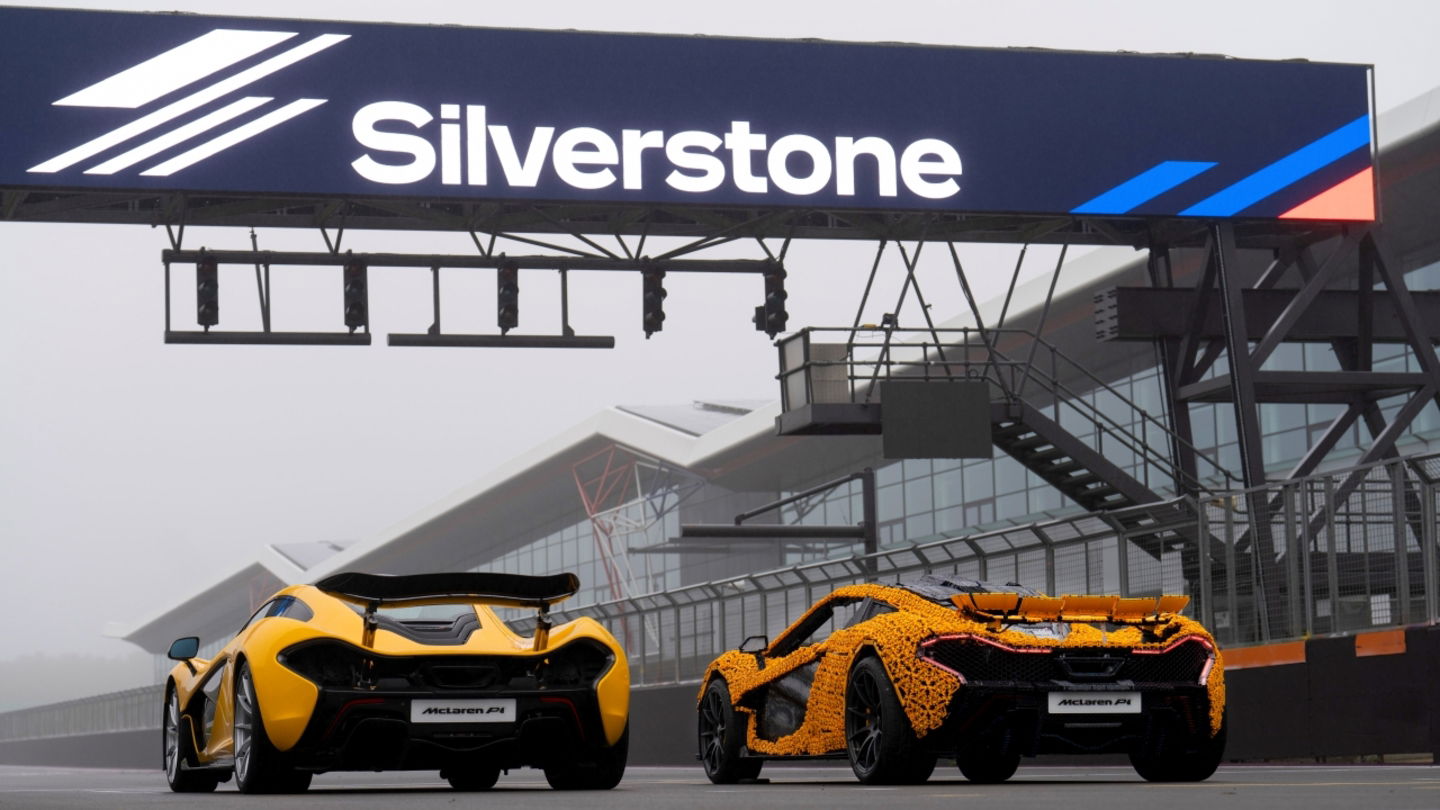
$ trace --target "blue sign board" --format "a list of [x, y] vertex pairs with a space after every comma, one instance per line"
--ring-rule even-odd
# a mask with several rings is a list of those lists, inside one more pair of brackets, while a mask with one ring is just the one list
[[0, 187], [437, 199], [761, 206], [986, 213], [1344, 219], [1373, 219], [1373, 136], [1369, 66], [1195, 57], [470, 28], [15, 8], [0, 9]]

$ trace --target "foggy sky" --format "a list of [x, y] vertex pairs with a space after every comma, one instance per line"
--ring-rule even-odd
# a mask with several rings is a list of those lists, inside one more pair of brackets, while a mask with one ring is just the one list
[[[0, 623], [0, 661], [35, 652], [116, 654], [130, 647], [99, 635], [107, 621], [130, 626], [255, 558], [265, 543], [368, 538], [546, 438], [610, 405], [684, 403], [701, 397], [775, 399], [775, 349], [748, 321], [761, 292], [760, 279], [693, 275], [667, 278], [666, 329], [647, 342], [639, 326], [639, 279], [628, 274], [571, 274], [571, 322], [578, 333], [616, 335], [613, 352], [389, 348], [384, 333], [423, 331], [429, 322], [429, 274], [416, 270], [371, 271], [371, 347], [166, 347], [162, 342], [161, 231], [135, 226], [0, 224], [0, 566], [8, 603], [43, 621]], [[1440, 84], [1440, 2], [1054, 2], [585, 2], [172, 2], [23, 3], [35, 5], [477, 25], [1165, 52], [1374, 63], [1380, 112]], [[790, 326], [850, 324], [875, 246], [799, 244], [789, 258]], [[338, 270], [275, 272], [276, 329], [336, 329]], [[445, 331], [493, 332], [493, 282], [489, 274], [446, 275]], [[465, 234], [350, 233], [344, 246], [359, 251], [466, 253], [474, 249]], [[558, 332], [553, 279], [525, 273], [521, 333]], [[964, 307], [952, 270], [937, 250], [924, 265], [922, 284], [938, 318], [954, 316]], [[256, 328], [255, 293], [246, 276], [222, 271], [223, 329]], [[975, 248], [965, 254], [991, 295], [1002, 288], [1015, 249]], [[249, 249], [249, 234], [239, 229], [191, 229], [184, 246]], [[261, 231], [261, 249], [324, 250], [318, 232]], [[893, 304], [902, 276], [892, 261], [878, 283], [872, 320]], [[759, 257], [753, 244], [706, 256]], [[176, 286], [178, 312], [188, 312], [188, 282]], [[1044, 251], [1032, 251], [1034, 272], [1045, 270]]]

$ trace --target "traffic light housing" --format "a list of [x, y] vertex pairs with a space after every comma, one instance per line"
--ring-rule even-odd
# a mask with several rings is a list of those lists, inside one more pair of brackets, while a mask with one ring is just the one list
[[765, 293], [763, 304], [755, 309], [754, 322], [757, 331], [765, 331], [769, 337], [773, 338], [778, 334], [785, 331], [788, 318], [785, 303], [788, 295], [784, 287], [784, 281], [787, 275], [785, 269], [777, 263], [769, 263], [763, 273]]
[[218, 262], [214, 257], [207, 254], [202, 250], [196, 268], [197, 310], [197, 323], [208, 331], [210, 327], [218, 324], [219, 301], [218, 296]]
[[663, 285], [665, 270], [642, 270], [642, 322], [647, 340], [654, 333], [662, 330], [665, 316], [663, 309], [663, 301], [668, 294]]
[[352, 334], [357, 328], [368, 328], [368, 267], [364, 262], [348, 257], [343, 269], [343, 299], [345, 324]]
[[519, 264], [512, 262], [502, 262], [497, 269], [497, 322], [502, 335], [518, 326], [518, 298], [519, 294], [518, 279]]

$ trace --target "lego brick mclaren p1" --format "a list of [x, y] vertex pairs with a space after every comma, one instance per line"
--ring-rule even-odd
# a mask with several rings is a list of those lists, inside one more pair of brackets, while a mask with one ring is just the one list
[[712, 783], [727, 783], [756, 777], [767, 759], [847, 757], [859, 781], [869, 784], [920, 783], [929, 778], [939, 757], [954, 758], [964, 776], [974, 782], [1002, 782], [1014, 774], [1022, 756], [1056, 753], [1127, 753], [1138, 774], [1150, 781], [1200, 781], [1213, 774], [1223, 754], [1226, 735], [1224, 675], [1220, 653], [1211, 635], [1198, 623], [1180, 614], [1189, 597], [1045, 596], [1018, 586], [928, 576], [900, 585], [865, 584], [841, 587], [819, 601], [770, 643], [758, 636], [716, 659], [708, 669], [698, 699], [698, 757]]
[[[543, 767], [548, 783], [556, 789], [609, 789], [622, 779], [628, 752], [629, 673], [624, 651], [601, 625], [588, 617], [551, 627], [548, 607], [574, 594], [580, 584], [573, 574], [534, 577], [502, 574], [450, 573], [395, 576], [341, 573], [311, 585], [287, 586], [264, 603], [211, 659], [199, 659], [197, 638], [177, 639], [169, 655], [178, 662], [167, 679], [163, 712], [163, 764], [169, 787], [178, 792], [208, 791], [233, 776], [242, 793], [304, 791], [315, 773], [342, 770], [437, 770], [458, 790], [483, 790], [493, 786], [504, 769]], [[517, 636], [497, 615], [492, 606], [535, 608], [539, 616], [533, 638]]]

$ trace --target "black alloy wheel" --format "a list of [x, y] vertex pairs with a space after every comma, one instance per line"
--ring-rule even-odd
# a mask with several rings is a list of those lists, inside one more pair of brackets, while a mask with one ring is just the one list
[[715, 677], [707, 686], [699, 705], [697, 723], [698, 753], [707, 777], [713, 784], [731, 784], [744, 779], [755, 779], [764, 765], [764, 759], [743, 757], [744, 728], [732, 704], [728, 685], [723, 678]]
[[861, 783], [875, 785], [924, 783], [933, 771], [937, 756], [921, 749], [882, 663], [878, 658], [870, 656], [860, 660], [852, 669], [845, 693], [845, 732], [848, 755], [854, 772]]

